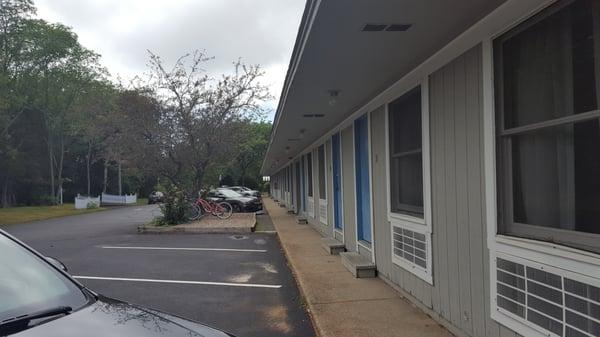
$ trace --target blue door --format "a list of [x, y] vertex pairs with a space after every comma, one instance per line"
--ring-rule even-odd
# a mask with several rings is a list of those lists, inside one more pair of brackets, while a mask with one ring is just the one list
[[302, 212], [306, 212], [306, 186], [305, 172], [304, 174], [305, 169], [305, 165], [304, 156], [301, 157], [300, 168], [300, 172], [301, 188]]
[[332, 160], [333, 180], [334, 222], [334, 227], [337, 229], [343, 229], [342, 214], [342, 207], [341, 200], [342, 202], [341, 189], [341, 165], [340, 136], [338, 132], [332, 136]]
[[300, 162], [298, 161], [295, 166], [295, 179], [294, 194], [296, 201], [295, 206], [295, 210], [297, 214], [300, 212], [302, 201], [301, 187], [300, 168]]
[[371, 230], [371, 213], [369, 167], [369, 157], [368, 122], [368, 118], [366, 114], [354, 121], [355, 153], [355, 160], [357, 215], [357, 231], [358, 239], [370, 243], [372, 239]]

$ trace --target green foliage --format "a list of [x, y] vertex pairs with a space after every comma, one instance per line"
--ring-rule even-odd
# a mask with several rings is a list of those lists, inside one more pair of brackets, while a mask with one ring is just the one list
[[36, 10], [32, 0], [0, 0], [0, 208], [12, 205], [56, 204], [61, 190], [65, 200], [71, 200], [76, 194], [97, 195], [104, 191], [115, 194], [138, 192], [141, 197], [147, 195], [159, 179], [177, 186], [164, 223], [178, 223], [183, 203], [177, 196], [180, 191], [197, 191], [204, 186], [216, 186], [224, 176], [229, 176], [232, 183], [258, 188], [261, 184], [260, 169], [263, 155], [267, 148], [271, 124], [256, 121], [262, 119], [264, 102], [272, 97], [260, 80], [264, 73], [259, 66], [235, 62], [231, 73], [213, 79], [204, 72], [203, 64], [212, 59], [199, 52], [180, 58], [173, 67], [166, 67], [158, 56], [150, 55], [150, 77], [146, 83], [131, 84], [128, 88], [110, 82], [107, 71], [100, 64], [99, 55], [81, 45], [76, 34], [69, 27], [35, 18]]
[[258, 122], [252, 121], [243, 124], [241, 142], [239, 143], [236, 151], [237, 155], [233, 158], [223, 170], [223, 177], [222, 184], [231, 185], [241, 185], [255, 189], [264, 190], [264, 185], [260, 171], [263, 159], [267, 149], [272, 125], [267, 122]]
[[[122, 118], [123, 100], [136, 102], [134, 98], [140, 96], [137, 92], [127, 92], [107, 80], [107, 71], [100, 65], [99, 55], [83, 47], [79, 42], [76, 34], [69, 28], [59, 23], [51, 23], [35, 18], [35, 7], [31, 0], [0, 0], [0, 208], [12, 205], [55, 204], [62, 189], [65, 200], [71, 200], [77, 193], [97, 195], [106, 188], [109, 193], [118, 192], [117, 167], [123, 167], [123, 193], [131, 193], [143, 190], [146, 194], [154, 182], [148, 171], [136, 169], [139, 163], [126, 162], [123, 153], [131, 152], [135, 145], [121, 146], [129, 141], [123, 135], [132, 134], [131, 138], [140, 134], [130, 132], [134, 127], [129, 121]], [[137, 114], [137, 120], [148, 120], [147, 116]], [[104, 179], [104, 166], [107, 167], [108, 179]], [[129, 129], [119, 128], [119, 123], [127, 125]]]
[[190, 203], [185, 196], [185, 192], [174, 185], [168, 184], [164, 193], [164, 202], [160, 207], [163, 215], [156, 219], [156, 224], [163, 226], [175, 225], [183, 223], [187, 221], [187, 215], [190, 205]]

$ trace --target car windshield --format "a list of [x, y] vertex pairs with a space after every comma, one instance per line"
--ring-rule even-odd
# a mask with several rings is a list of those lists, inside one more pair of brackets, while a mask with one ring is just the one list
[[78, 286], [44, 261], [14, 241], [0, 233], [0, 322], [19, 316], [59, 306], [69, 306], [75, 310], [83, 306], [88, 302], [88, 298]]
[[236, 192], [232, 190], [226, 189], [222, 189], [218, 191], [226, 197], [229, 198], [235, 198], [243, 196], [237, 192]]

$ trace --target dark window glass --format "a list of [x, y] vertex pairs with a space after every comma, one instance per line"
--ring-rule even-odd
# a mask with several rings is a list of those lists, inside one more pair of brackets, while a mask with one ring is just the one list
[[545, 18], [532, 24], [525, 23], [526, 29], [515, 29], [515, 33], [508, 32], [507, 37], [498, 41], [501, 46], [502, 76], [503, 80], [504, 128], [508, 129], [586, 112], [597, 109], [597, 98], [596, 81], [594, 73], [594, 41], [592, 1], [581, 0], [559, 10], [550, 9], [551, 14], [543, 14]]
[[307, 153], [307, 168], [308, 188], [308, 196], [311, 197], [313, 196], [313, 185], [312, 166], [312, 156], [310, 152], [308, 155]]
[[389, 104], [390, 181], [391, 212], [423, 217], [423, 188], [422, 155], [421, 88], [417, 88]]
[[578, 0], [570, 2], [561, 1], [494, 41], [497, 115], [498, 121], [498, 154], [499, 228], [501, 233], [560, 243], [584, 249], [600, 252], [600, 236], [579, 233], [600, 234], [600, 129], [600, 112], [598, 108], [600, 95], [600, 1]]
[[326, 199], [326, 194], [325, 163], [325, 152], [324, 145], [322, 145], [318, 147], [318, 170], [319, 178], [318, 176], [319, 186], [319, 198], [322, 199]]

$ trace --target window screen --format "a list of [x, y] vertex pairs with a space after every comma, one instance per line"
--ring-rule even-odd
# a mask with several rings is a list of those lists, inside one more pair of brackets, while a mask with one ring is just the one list
[[501, 233], [561, 243], [589, 250], [600, 251], [600, 230], [600, 113], [597, 108], [600, 97], [600, 2], [581, 0], [569, 2], [559, 2], [496, 40], [494, 44], [495, 72], [496, 83], [495, 88], [497, 109], [499, 220]]
[[324, 145], [322, 145], [318, 147], [318, 171], [319, 177], [318, 175], [319, 187], [319, 198], [322, 199], [326, 199], [326, 194], [325, 163], [325, 152]]
[[400, 213], [419, 217], [423, 217], [423, 180], [422, 157], [421, 95], [421, 91], [420, 86], [389, 104], [390, 181], [391, 212]]

